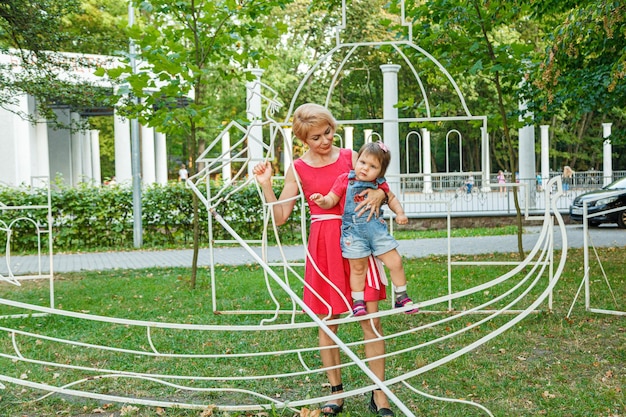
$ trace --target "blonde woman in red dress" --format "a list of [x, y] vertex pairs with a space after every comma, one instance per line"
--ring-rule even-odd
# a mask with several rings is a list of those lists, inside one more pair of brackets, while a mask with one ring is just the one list
[[[324, 318], [338, 318], [340, 314], [351, 312], [351, 294], [349, 282], [349, 265], [347, 260], [342, 258], [340, 245], [342, 204], [327, 210], [322, 209], [309, 199], [310, 195], [317, 192], [328, 193], [337, 177], [353, 169], [356, 159], [356, 152], [333, 145], [336, 122], [329, 110], [317, 104], [307, 103], [296, 109], [293, 118], [293, 132], [309, 149], [287, 170], [281, 195], [277, 198], [272, 187], [272, 168], [270, 162], [258, 164], [253, 170], [267, 202], [285, 202], [273, 205], [274, 217], [278, 225], [285, 224], [295, 205], [295, 198], [299, 193], [298, 178], [301, 184], [305, 199], [309, 204], [311, 216], [308, 245], [309, 255], [305, 268], [305, 286], [303, 300], [314, 313]], [[320, 354], [323, 366], [328, 369], [327, 374], [332, 393], [339, 393], [343, 391], [339, 351], [330, 337], [320, 328], [319, 337]], [[382, 190], [370, 190], [364, 194], [364, 200], [358, 209], [366, 216], [376, 214], [387, 196]], [[377, 313], [379, 301], [386, 298], [385, 286], [375, 282], [364, 289], [367, 313]], [[378, 416], [394, 416], [389, 407], [389, 402], [384, 392], [377, 390], [372, 393], [370, 408]], [[385, 351], [384, 341], [380, 340], [364, 345], [367, 359], [383, 355]], [[322, 405], [322, 414], [329, 416], [337, 415], [343, 411], [343, 399]], [[385, 359], [381, 358], [368, 362], [370, 369], [381, 380], [385, 379]], [[372, 328], [370, 321], [361, 321], [365, 340], [377, 339], [377, 335]], [[374, 327], [382, 335], [380, 319], [374, 319]], [[331, 325], [330, 329], [336, 333], [338, 325]]]

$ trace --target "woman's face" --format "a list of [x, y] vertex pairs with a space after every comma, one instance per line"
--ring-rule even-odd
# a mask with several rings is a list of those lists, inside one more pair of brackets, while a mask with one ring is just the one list
[[334, 129], [329, 125], [322, 125], [311, 129], [305, 141], [311, 152], [321, 155], [326, 155], [330, 153], [332, 148], [334, 137]]

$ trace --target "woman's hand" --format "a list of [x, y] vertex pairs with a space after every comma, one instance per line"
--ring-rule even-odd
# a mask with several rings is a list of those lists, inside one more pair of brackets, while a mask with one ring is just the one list
[[386, 198], [386, 193], [381, 189], [369, 189], [362, 191], [359, 195], [364, 199], [356, 206], [355, 210], [359, 217], [369, 210], [369, 214], [367, 220], [368, 222], [373, 216], [378, 217], [380, 212], [379, 210], [383, 202]]
[[253, 168], [253, 172], [255, 176], [258, 183], [261, 184], [270, 183], [273, 172], [271, 164], [268, 160], [267, 162], [260, 162]]

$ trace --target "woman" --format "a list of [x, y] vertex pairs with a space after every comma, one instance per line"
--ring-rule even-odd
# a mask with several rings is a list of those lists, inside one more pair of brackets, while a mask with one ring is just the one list
[[[301, 106], [294, 111], [292, 131], [309, 149], [287, 170], [282, 191], [277, 199], [272, 187], [272, 168], [270, 162], [258, 164], [253, 170], [267, 203], [285, 201], [273, 206], [274, 219], [278, 225], [284, 224], [293, 210], [299, 190], [296, 173], [299, 179], [311, 212], [311, 224], [309, 234], [308, 250], [315, 265], [308, 258], [305, 269], [305, 287], [303, 300], [312, 311], [322, 317], [333, 319], [350, 310], [350, 294], [348, 261], [342, 258], [340, 244], [342, 204], [327, 210], [322, 209], [309, 199], [310, 195], [317, 192], [327, 194], [338, 175], [351, 171], [356, 161], [357, 152], [339, 148], [333, 145], [336, 122], [333, 116], [325, 107], [310, 102]], [[319, 337], [320, 354], [333, 393], [343, 393], [341, 370], [337, 367], [340, 363], [340, 353], [337, 347], [331, 348], [335, 342], [320, 328]], [[377, 213], [386, 196], [383, 190], [369, 190], [363, 193], [363, 201], [357, 208], [362, 215]], [[369, 286], [364, 289], [367, 313], [378, 312], [378, 302], [386, 298], [385, 286], [380, 285], [378, 289]], [[387, 397], [382, 391], [377, 390], [372, 393], [370, 409], [380, 416], [393, 416]], [[365, 344], [365, 355], [369, 358], [383, 355], [385, 350], [384, 340]], [[323, 405], [322, 414], [332, 416], [341, 413], [343, 409], [343, 399]], [[381, 358], [369, 362], [369, 367], [378, 378], [384, 381], [385, 361]], [[369, 321], [361, 321], [365, 341], [378, 338]], [[375, 330], [382, 334], [380, 319], [374, 319]], [[338, 325], [331, 325], [330, 329], [336, 334]], [[330, 285], [323, 277], [327, 277], [334, 285]]]

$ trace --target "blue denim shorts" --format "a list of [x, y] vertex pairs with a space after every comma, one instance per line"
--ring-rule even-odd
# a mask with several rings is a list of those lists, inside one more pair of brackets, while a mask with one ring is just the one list
[[342, 225], [341, 241], [342, 256], [347, 259], [352, 259], [365, 258], [372, 254], [376, 256], [383, 254], [395, 249], [399, 246], [398, 242], [389, 234], [385, 220], [383, 218], [379, 218], [366, 222], [350, 223]]

